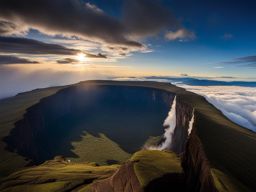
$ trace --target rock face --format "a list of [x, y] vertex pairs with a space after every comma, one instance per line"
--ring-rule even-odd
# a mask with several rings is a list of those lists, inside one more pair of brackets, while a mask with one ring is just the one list
[[23, 119], [17, 122], [7, 138], [4, 139], [7, 145], [8, 151], [13, 151], [30, 160], [32, 164], [39, 164], [57, 155], [61, 155], [68, 157], [79, 158], [83, 154], [74, 154], [72, 150], [73, 149], [72, 142], [81, 140], [81, 135], [85, 132], [89, 133], [97, 137], [99, 133], [103, 134], [111, 140], [119, 145], [121, 149], [128, 153], [132, 154], [141, 148], [150, 136], [158, 136], [163, 134], [162, 123], [167, 113], [173, 97], [172, 93], [151, 88], [143, 88], [120, 86], [80, 86], [78, 87], [72, 87], [64, 89], [52, 96], [42, 100], [37, 104], [28, 109]]
[[209, 164], [205, 154], [201, 143], [199, 138], [194, 134], [191, 134], [191, 135], [188, 141], [184, 152], [182, 156], [182, 165], [185, 175], [186, 181], [186, 185], [188, 189], [192, 189], [192, 191], [202, 191], [213, 192], [217, 191], [211, 173]]
[[[176, 108], [176, 125], [169, 149], [174, 152], [181, 158], [177, 161], [167, 160], [166, 152], [155, 152], [149, 150], [149, 154], [143, 154], [139, 159], [133, 158], [120, 166], [106, 167], [86, 164], [86, 168], [80, 164], [69, 164], [65, 160], [55, 159], [55, 161], [61, 161], [61, 165], [51, 162], [15, 173], [4, 180], [1, 187], [5, 191], [23, 191], [29, 187], [30, 191], [45, 191], [45, 184], [52, 191], [59, 189], [58, 191], [93, 191], [97, 192], [120, 191], [130, 192], [151, 191], [170, 191], [170, 189], [178, 189], [175, 191], [198, 191], [202, 192], [229, 191], [256, 191], [256, 149], [256, 134], [249, 131], [233, 123], [223, 116], [223, 114], [211, 105], [202, 97], [166, 83], [146, 82], [115, 82], [97, 81], [75, 85], [84, 89], [88, 86], [98, 86], [113, 85], [119, 88], [123, 86], [134, 86], [145, 91], [138, 101], [138, 91], [133, 91], [133, 102], [126, 107], [135, 107], [139, 112], [134, 117], [151, 120], [142, 132], [150, 130], [147, 135], [153, 135], [155, 129], [148, 129], [148, 126], [156, 126], [149, 116], [140, 116], [145, 109], [153, 116], [163, 114], [162, 124], [169, 109], [171, 101], [175, 94], [177, 99]], [[91, 103], [91, 100], [84, 103], [84, 96], [74, 102], [72, 95], [64, 92], [76, 88], [72, 87], [68, 89], [64, 89], [53, 96], [43, 99], [39, 104], [28, 110], [27, 114], [32, 113], [36, 116], [26, 116], [22, 121], [18, 122], [16, 126], [24, 125], [21, 129], [13, 130], [6, 140], [11, 150], [31, 159], [41, 159], [40, 157], [45, 151], [47, 159], [56, 156], [50, 149], [56, 145], [60, 148], [66, 145], [62, 140], [56, 140], [49, 144], [42, 130], [47, 126], [54, 137], [54, 130], [65, 130], [64, 140], [74, 132], [67, 128], [74, 124], [73, 119], [80, 121], [85, 118], [84, 113], [79, 116], [82, 109]], [[120, 136], [120, 133], [112, 132], [109, 137], [118, 142], [125, 149], [130, 146], [134, 147], [134, 143], [141, 142], [137, 147], [141, 145], [144, 140], [139, 131], [145, 124], [141, 122], [136, 124], [133, 130], [129, 129], [132, 122], [129, 118], [124, 124], [129, 126], [123, 130], [121, 139], [114, 136]], [[131, 98], [122, 92], [115, 94], [109, 90], [110, 99], [109, 106], [113, 106], [117, 97]], [[59, 117], [66, 123], [60, 125], [56, 124], [49, 124], [48, 114], [56, 122]], [[194, 113], [194, 121], [190, 135], [188, 135], [189, 122]], [[144, 87], [155, 89], [147, 95]], [[127, 139], [127, 130], [132, 132], [133, 138]], [[114, 110], [110, 114], [119, 114], [124, 110]], [[41, 148], [33, 144], [38, 142], [44, 143]], [[79, 111], [78, 115], [71, 116], [73, 111]], [[105, 131], [107, 126], [103, 126], [99, 131]], [[28, 130], [28, 134], [24, 134], [24, 126]], [[77, 175], [72, 175], [73, 169], [77, 171]], [[155, 130], [164, 132], [159, 126]], [[150, 108], [145, 108], [148, 104], [153, 104]], [[87, 114], [94, 110], [92, 106]], [[71, 114], [70, 119], [64, 114]], [[98, 98], [93, 94], [91, 99]], [[105, 119], [97, 119], [101, 123]], [[124, 106], [121, 101], [118, 106]], [[108, 115], [108, 109], [103, 113]], [[101, 102], [106, 100], [103, 96]], [[128, 141], [129, 145], [122, 143]], [[101, 104], [97, 107], [101, 110]], [[156, 113], [150, 113], [156, 109]], [[182, 169], [180, 166], [179, 161], [181, 161]], [[13, 139], [13, 134], [17, 139]], [[72, 102], [76, 104], [71, 106]]]
[[195, 114], [195, 119], [191, 134], [188, 136], [189, 123], [192, 117], [193, 113], [193, 109], [192, 105], [184, 101], [182, 97], [177, 96], [176, 111], [176, 127], [173, 135], [172, 144], [170, 147], [174, 152], [181, 155], [182, 159], [182, 166], [184, 171], [187, 189], [193, 191], [216, 191], [216, 190], [211, 173], [209, 164], [207, 158], [205, 154], [200, 140], [197, 136], [196, 131], [196, 111]]
[[188, 136], [188, 132], [189, 122], [191, 120], [192, 116], [193, 108], [188, 104], [182, 101], [182, 97], [177, 96], [176, 99], [177, 100], [176, 105], [176, 127], [173, 136], [171, 150], [178, 154], [180, 154], [184, 152]]
[[109, 178], [96, 182], [91, 185], [91, 191], [94, 192], [142, 192], [143, 190], [134, 171], [133, 164], [133, 162], [129, 161], [128, 162], [122, 165], [119, 170], [115, 173]]

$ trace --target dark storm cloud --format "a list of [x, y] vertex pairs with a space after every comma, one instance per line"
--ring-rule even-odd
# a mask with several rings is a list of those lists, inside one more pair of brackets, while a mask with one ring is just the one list
[[0, 23], [0, 34], [3, 35], [9, 34], [13, 32], [12, 31], [16, 30], [17, 26], [14, 24], [10, 22], [1, 20]]
[[237, 58], [232, 60], [232, 61], [223, 62], [223, 64], [234, 64], [232, 65], [243, 67], [256, 68], [256, 56], [252, 55], [254, 56], [249, 56]]
[[132, 34], [140, 36], [149, 35], [153, 35], [157, 33], [161, 30], [167, 27], [172, 27], [172, 29], [174, 29], [179, 26], [179, 25], [176, 19], [169, 11], [169, 10], [164, 7], [160, 4], [159, 5], [159, 1], [153, 0], [126, 0], [125, 2], [124, 15], [124, 22], [125, 24], [131, 32]]
[[22, 28], [21, 26], [17, 26], [17, 25], [9, 21], [1, 20], [0, 21], [0, 35], [21, 35], [25, 33], [26, 29], [27, 28]]
[[83, 38], [88, 38], [106, 42], [108, 43], [121, 44], [129, 46], [141, 47], [142, 45], [138, 42], [130, 40], [127, 36], [127, 32], [126, 28], [121, 21], [109, 16], [92, 4], [86, 3], [82, 3], [82, 1], [76, 0], [22, 0], [24, 1], [16, 0], [1, 0], [0, 9], [0, 15], [3, 19], [29, 26], [29, 27], [37, 29], [42, 32], [49, 34], [61, 34], [73, 36], [74, 35]]
[[116, 44], [134, 47], [144, 47], [141, 43], [133, 39], [134, 36], [144, 37], [156, 34], [162, 30], [167, 28], [176, 30], [179, 25], [175, 17], [164, 7], [160, 3], [160, 1], [150, 0], [124, 0], [123, 18], [119, 19], [109, 16], [102, 10], [95, 5], [89, 2], [85, 3], [79, 0], [14, 0], [1, 0], [0, 7], [0, 18], [12, 22], [16, 26], [21, 26], [27, 28], [33, 28], [47, 34], [60, 34], [70, 36], [77, 36], [81, 38], [104, 42], [111, 44]]
[[75, 63], [79, 62], [75, 59], [69, 58], [64, 58], [66, 59], [57, 60], [57, 63], [62, 64], [69, 64]]
[[39, 62], [29, 60], [24, 58], [20, 58], [15, 56], [5, 55], [0, 55], [0, 65], [3, 64], [35, 64]]
[[79, 52], [78, 50], [73, 49], [69, 49], [63, 46], [55, 44], [50, 44], [35, 40], [31, 39], [15, 37], [1, 37], [0, 35], [0, 52], [5, 53], [14, 53], [33, 54], [52, 54], [69, 55], [73, 55]]
[[101, 53], [97, 54], [86, 53], [86, 56], [92, 58], [107, 58], [107, 56], [106, 55]]

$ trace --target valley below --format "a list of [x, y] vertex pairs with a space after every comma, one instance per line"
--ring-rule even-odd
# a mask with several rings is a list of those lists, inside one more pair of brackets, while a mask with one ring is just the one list
[[[169, 83], [134, 81], [98, 81], [87, 81], [72, 85], [40, 89], [20, 94], [14, 97], [0, 100], [0, 177], [0, 191], [10, 192], [35, 191], [80, 191], [105, 192], [176, 191], [256, 191], [256, 152], [254, 148], [256, 144], [256, 134], [232, 122], [201, 96]], [[171, 123], [176, 123], [171, 131]], [[163, 143], [167, 143], [163, 149]]]

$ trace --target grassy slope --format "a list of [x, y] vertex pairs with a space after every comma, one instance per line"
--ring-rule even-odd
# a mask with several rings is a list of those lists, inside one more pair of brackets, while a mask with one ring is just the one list
[[153, 150], [143, 150], [138, 152], [137, 152], [132, 156], [131, 160], [135, 162], [134, 165], [134, 169], [137, 176], [142, 187], [146, 187], [150, 182], [167, 174], [176, 173], [180, 174], [182, 173], [182, 169], [180, 163], [180, 159], [174, 153], [161, 151]]
[[96, 180], [100, 179], [104, 179], [111, 176], [118, 168], [120, 165], [98, 166], [92, 163], [71, 163], [61, 158], [57, 158], [47, 162], [39, 166], [34, 167], [25, 169], [14, 173], [5, 179], [0, 187], [0, 191], [7, 192], [17, 192], [26, 191], [35, 192], [39, 192], [70, 191], [76, 189], [83, 188], [83, 192], [88, 187], [87, 185]]
[[[171, 85], [167, 83], [145, 82], [123, 82], [101, 81], [95, 82], [99, 85], [103, 84], [133, 86], [143, 86], [156, 88], [176, 93], [181, 99], [196, 110], [197, 114], [197, 133], [204, 147], [207, 156], [212, 168], [223, 173], [218, 175], [220, 180], [227, 181], [226, 177], [230, 177], [230, 186], [235, 184], [235, 188], [239, 190], [241, 185], [238, 181], [241, 182], [253, 191], [256, 190], [256, 152], [255, 148], [256, 144], [256, 135], [255, 133], [232, 122], [228, 119], [218, 110], [214, 106], [210, 104], [202, 97], [193, 93], [188, 92], [183, 89]], [[232, 183], [233, 180], [237, 182]]]
[[[250, 188], [256, 190], [256, 168], [255, 164], [256, 160], [256, 152], [255, 148], [256, 144], [256, 134], [248, 130], [237, 125], [229, 120], [219, 111], [203, 99], [200, 102], [200, 98], [196, 96], [192, 97], [183, 95], [183, 99], [191, 103], [195, 106], [198, 113], [196, 122], [197, 133], [202, 143], [207, 156], [213, 168], [218, 169], [227, 175], [230, 175], [246, 185], [250, 186]], [[221, 177], [221, 174], [218, 175]]]
[[[120, 165], [97, 166], [91, 163], [70, 163], [62, 158], [58, 157], [39, 166], [25, 169], [14, 173], [7, 177], [0, 186], [0, 190], [4, 192], [19, 192], [24, 191], [37, 192], [72, 191], [80, 191], [89, 192], [91, 183], [110, 177], [117, 171]], [[142, 150], [134, 154], [130, 160], [134, 162], [134, 168], [136, 175], [140, 182], [142, 188], [146, 188], [155, 180], [157, 180], [168, 174], [182, 174], [182, 169], [179, 160], [175, 154], [173, 153], [161, 151], [152, 151]], [[165, 192], [170, 186], [171, 188], [169, 181], [167, 189], [165, 185]]]
[[71, 158], [72, 161], [79, 162], [87, 161], [88, 162], [96, 162], [101, 165], [102, 165], [106, 164], [106, 160], [113, 160], [117, 161], [121, 163], [126, 161], [126, 160], [130, 158], [131, 155], [123, 150], [115, 143], [110, 139], [103, 134], [99, 133], [99, 137], [95, 137], [90, 134], [87, 133], [86, 132], [81, 141], [75, 142], [72, 143], [74, 147], [73, 153], [74, 151], [74, 153], [79, 155], [80, 157], [78, 161], [76, 158]]
[[23, 166], [28, 163], [21, 157], [15, 154], [16, 153], [11, 153], [5, 150], [5, 143], [1, 140], [8, 135], [10, 131], [14, 126], [15, 122], [21, 119], [26, 111], [26, 109], [39, 102], [43, 98], [51, 95], [56, 93], [60, 89], [64, 87], [52, 87], [54, 88], [39, 89], [29, 92], [23, 93], [11, 98], [0, 100], [0, 155], [0, 177], [9, 173], [15, 170], [20, 167], [24, 167]]
[[[28, 108], [39, 102], [43, 98], [50, 96], [54, 94], [58, 91], [66, 87], [66, 86], [61, 87], [55, 87], [51, 88], [39, 89], [17, 95], [17, 96], [6, 99], [0, 100], [0, 165], [0, 178], [6, 176], [14, 171], [23, 167], [29, 162], [23, 158], [15, 153], [8, 152], [5, 148], [5, 143], [1, 140], [8, 135], [11, 129], [15, 127], [15, 122], [16, 122], [23, 118], [23, 116]], [[94, 161], [100, 164], [106, 164], [106, 160], [116, 160], [120, 162], [124, 162], [126, 160], [131, 156], [122, 149], [114, 142], [108, 138], [104, 135], [100, 134], [100, 137], [95, 137], [89, 134], [85, 134], [80, 142], [72, 142], [73, 148], [73, 152], [79, 157], [84, 156], [80, 161]], [[72, 161], [77, 161], [77, 158], [71, 158]], [[85, 150], [84, 146], [89, 146]], [[102, 150], [103, 147], [106, 150]], [[97, 143], [97, 145], [94, 144]]]
[[[203, 145], [208, 158], [212, 167], [226, 173], [224, 174], [215, 174], [224, 181], [226, 176], [230, 175], [245, 184], [255, 189], [256, 179], [256, 150], [254, 149], [256, 145], [256, 137], [254, 133], [239, 126], [232, 122], [222, 115], [223, 114], [211, 105], [202, 97], [192, 93], [187, 92], [183, 89], [164, 83], [144, 82], [124, 82], [102, 81], [89, 81], [89, 82], [77, 84], [77, 86], [82, 86], [90, 84], [93, 85], [114, 85], [137, 86], [143, 86], [161, 89], [168, 91], [175, 92], [185, 102], [186, 102], [194, 108], [199, 115], [197, 115], [197, 133]], [[0, 133], [1, 137], [8, 134], [9, 130], [13, 127], [13, 123], [19, 119], [23, 115], [17, 115], [14, 113], [23, 114], [26, 107], [21, 108], [20, 112], [17, 107], [8, 107], [14, 103], [10, 102], [5, 106], [8, 108], [2, 108], [3, 104], [2, 103], [0, 108], [1, 112], [0, 123]], [[2, 161], [1, 166], [6, 166], [7, 164]], [[3, 147], [1, 143], [1, 151]], [[10, 160], [10, 156], [6, 158]], [[24, 102], [20, 103], [23, 105]]]

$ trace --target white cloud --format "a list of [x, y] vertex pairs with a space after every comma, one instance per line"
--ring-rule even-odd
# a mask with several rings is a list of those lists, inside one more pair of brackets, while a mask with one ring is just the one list
[[176, 31], [171, 31], [167, 32], [165, 36], [166, 38], [167, 39], [171, 41], [177, 40], [182, 41], [194, 40], [196, 37], [195, 33], [187, 30], [185, 29], [180, 29]]
[[91, 3], [88, 2], [85, 4], [86, 8], [90, 9], [95, 12], [100, 14], [104, 13], [102, 9], [99, 8], [95, 5]]
[[251, 130], [256, 131], [256, 89], [250, 87], [228, 86], [198, 86], [178, 85], [185, 88], [190, 91], [194, 92], [203, 96], [218, 109], [221, 110], [224, 115], [234, 122]]
[[183, 84], [182, 81], [178, 81], [174, 82], [167, 79], [161, 78], [157, 78], [152, 79], [148, 78], [135, 78], [117, 79], [120, 80], [135, 80], [148, 81], [167, 82], [171, 82], [171, 83], [184, 88], [189, 91], [194, 92], [205, 97], [208, 101], [221, 111], [228, 118], [232, 121], [244, 127], [256, 132], [256, 91], [255, 87], [228, 86], [191, 86]]

